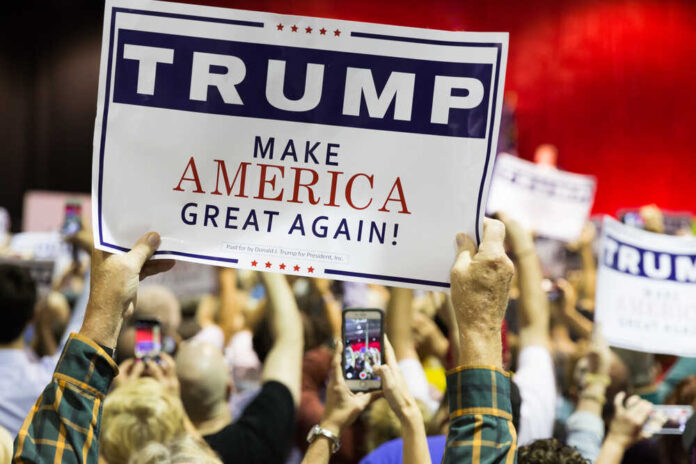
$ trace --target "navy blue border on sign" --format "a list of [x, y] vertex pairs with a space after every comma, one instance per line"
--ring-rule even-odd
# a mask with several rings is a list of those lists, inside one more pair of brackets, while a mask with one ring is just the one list
[[[104, 157], [111, 86], [111, 80], [113, 57], [116, 15], [121, 12], [125, 13], [218, 23], [252, 27], [264, 28], [264, 22], [259, 22], [206, 17], [164, 12], [141, 10], [126, 8], [112, 8], [104, 107], [102, 118], [102, 127], [100, 144], [98, 193], [98, 216], [99, 240], [101, 245], [125, 252], [130, 249], [105, 242], [103, 238], [102, 221], [102, 201]], [[496, 111], [500, 63], [502, 55], [502, 43], [456, 42], [358, 32], [351, 32], [351, 37], [451, 46], [480, 47], [493, 47], [497, 49], [496, 62], [496, 72], [493, 81], [493, 104], [489, 121], [489, 132], [484, 171], [479, 188], [476, 213], [476, 241], [480, 244], [479, 223], [483, 191], [491, 156], [492, 138]], [[447, 288], [451, 287], [449, 283], [386, 275], [359, 273], [350, 271], [330, 269], [324, 269], [325, 274], [377, 279], [394, 282], [426, 285]], [[158, 250], [154, 254], [180, 256], [234, 264], [238, 263], [238, 259], [194, 254], [170, 250]]]

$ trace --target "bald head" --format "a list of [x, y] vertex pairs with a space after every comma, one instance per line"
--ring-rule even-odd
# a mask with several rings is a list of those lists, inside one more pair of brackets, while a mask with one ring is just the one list
[[134, 316], [137, 319], [155, 319], [161, 322], [163, 335], [174, 337], [181, 323], [181, 310], [179, 301], [173, 293], [166, 287], [158, 285], [143, 286], [138, 292], [137, 301]]
[[213, 345], [205, 342], [194, 341], [181, 344], [176, 357], [176, 371], [181, 387], [181, 396], [185, 409], [192, 421], [197, 422], [213, 418], [215, 415], [227, 410], [227, 402], [229, 395], [229, 387], [231, 383], [228, 376], [228, 371], [221, 351]]

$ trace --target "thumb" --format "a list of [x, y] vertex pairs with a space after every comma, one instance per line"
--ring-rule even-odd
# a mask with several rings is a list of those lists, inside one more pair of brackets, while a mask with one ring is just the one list
[[458, 248], [456, 260], [453, 268], [456, 268], [464, 270], [469, 266], [476, 252], [476, 245], [473, 239], [464, 233], [458, 233], [456, 236], [457, 248]]
[[161, 242], [161, 239], [158, 233], [154, 232], [149, 232], [141, 237], [133, 247], [126, 255], [138, 268], [139, 271], [148, 259], [152, 256], [159, 246]]

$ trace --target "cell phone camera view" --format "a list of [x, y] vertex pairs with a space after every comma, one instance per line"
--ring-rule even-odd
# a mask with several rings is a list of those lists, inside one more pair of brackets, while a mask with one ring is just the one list
[[81, 229], [82, 225], [81, 211], [82, 205], [78, 202], [67, 202], [65, 206], [65, 216], [63, 225], [61, 231], [64, 236], [73, 236]]
[[160, 324], [158, 321], [150, 320], [140, 320], [136, 322], [135, 341], [135, 357], [141, 359], [145, 358], [157, 360], [162, 349], [161, 332]]
[[346, 318], [345, 322], [344, 359], [344, 377], [349, 380], [380, 380], [374, 371], [374, 367], [380, 365], [382, 361], [381, 330], [381, 319], [355, 318]]

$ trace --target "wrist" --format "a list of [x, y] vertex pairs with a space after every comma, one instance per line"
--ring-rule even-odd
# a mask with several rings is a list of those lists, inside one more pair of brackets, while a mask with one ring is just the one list
[[116, 348], [118, 337], [121, 327], [123, 321], [122, 317], [112, 318], [107, 316], [102, 312], [95, 311], [89, 302], [88, 304], [84, 319], [81, 327], [79, 333], [89, 338], [98, 344], [111, 348]]
[[610, 431], [605, 440], [605, 445], [609, 448], [614, 448], [623, 451], [629, 447], [632, 440], [628, 437], [622, 434]]
[[319, 424], [320, 427], [330, 432], [339, 438], [343, 428], [339, 422], [329, 419], [325, 419], [327, 420], [322, 420]]
[[500, 328], [494, 329], [490, 328], [485, 330], [465, 330], [460, 332], [459, 361], [459, 365], [491, 365], [502, 369], [502, 343], [501, 339]]

